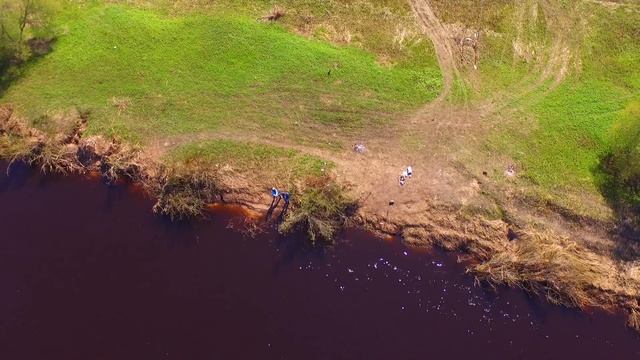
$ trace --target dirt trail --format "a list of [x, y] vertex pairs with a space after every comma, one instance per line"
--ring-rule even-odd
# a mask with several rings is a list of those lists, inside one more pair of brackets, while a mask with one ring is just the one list
[[501, 111], [524, 99], [540, 98], [560, 85], [566, 78], [570, 70], [571, 63], [574, 58], [575, 50], [571, 44], [571, 36], [579, 37], [581, 32], [571, 22], [576, 15], [547, 0], [523, 0], [516, 3], [517, 20], [516, 25], [517, 32], [515, 44], [523, 44], [524, 29], [530, 17], [541, 16], [538, 12], [539, 7], [543, 10], [547, 23], [547, 27], [552, 37], [550, 45], [546, 47], [544, 54], [535, 54], [542, 59], [534, 66], [533, 76], [527, 76], [506, 90], [497, 92], [488, 100], [495, 105], [494, 112]]
[[[433, 155], [433, 150], [417, 156], [403, 151], [399, 143], [402, 138], [402, 133], [393, 133], [367, 140], [367, 153], [358, 154], [351, 150], [333, 151], [297, 144], [280, 137], [276, 138], [265, 137], [263, 133], [259, 136], [244, 132], [219, 132], [181, 135], [163, 139], [147, 145], [148, 153], [158, 160], [174, 149], [190, 143], [222, 139], [285, 148], [316, 156], [336, 164], [336, 173], [339, 181], [350, 185], [354, 196], [362, 200], [362, 211], [369, 214], [383, 215], [389, 200], [395, 200], [398, 209], [416, 208], [416, 203], [420, 203], [422, 209], [426, 209], [428, 204], [433, 202], [458, 203], [469, 194], [469, 180], [463, 177], [447, 162], [448, 158]], [[412, 164], [417, 176], [404, 187], [399, 186], [398, 178], [403, 169]], [[399, 217], [408, 215], [403, 210], [394, 214]]]
[[414, 12], [419, 19], [424, 31], [431, 40], [434, 46], [443, 77], [443, 90], [440, 96], [441, 99], [445, 99], [451, 92], [454, 81], [459, 74], [457, 64], [454, 55], [454, 51], [448, 34], [443, 25], [435, 14], [428, 1], [424, 0], [411, 0], [411, 5]]

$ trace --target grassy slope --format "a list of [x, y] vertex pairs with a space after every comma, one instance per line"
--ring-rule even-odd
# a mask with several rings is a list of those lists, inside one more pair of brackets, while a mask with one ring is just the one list
[[535, 117], [537, 123], [529, 138], [512, 138], [521, 148], [514, 156], [524, 165], [527, 177], [544, 188], [550, 190], [566, 188], [596, 192], [603, 173], [599, 171], [601, 158], [607, 153], [610, 147], [612, 126], [622, 110], [631, 102], [640, 98], [640, 19], [640, 13], [628, 13], [622, 9], [612, 10], [596, 7], [586, 6], [580, 10], [591, 12], [589, 27], [579, 54], [582, 67], [580, 72], [572, 75], [559, 87], [537, 101], [528, 104], [527, 108]]
[[471, 71], [467, 68], [462, 67], [463, 77], [455, 82], [453, 98], [456, 102], [463, 102], [488, 96], [513, 84], [524, 75], [527, 68], [521, 61], [514, 65], [512, 43], [516, 36], [516, 28], [514, 20], [516, 16], [514, 2], [510, 0], [483, 1], [479, 4], [473, 0], [461, 0], [453, 2], [448, 0], [431, 0], [440, 19], [446, 24], [459, 24], [465, 28], [482, 32], [479, 64], [480, 72]]
[[[89, 132], [112, 134], [141, 142], [169, 135], [224, 129], [259, 130], [297, 138], [314, 127], [312, 138], [317, 138], [316, 129], [326, 127], [348, 130], [388, 121], [397, 113], [410, 109], [428, 101], [437, 95], [441, 82], [431, 49], [420, 42], [398, 57], [395, 66], [381, 66], [375, 55], [354, 47], [336, 45], [295, 35], [279, 25], [259, 23], [252, 17], [224, 12], [208, 16], [190, 14], [177, 16], [161, 15], [154, 10], [139, 10], [123, 6], [95, 6], [68, 7], [58, 26], [65, 31], [56, 44], [55, 51], [29, 68], [21, 79], [10, 87], [1, 101], [11, 103], [30, 118], [35, 119], [49, 112], [63, 110], [73, 106], [92, 111]], [[117, 101], [127, 104], [125, 111], [113, 105]]]
[[[458, 100], [479, 99], [494, 96], [496, 92], [517, 93], [521, 88], [530, 87], [537, 90], [511, 104], [518, 112], [506, 114], [504, 122], [489, 140], [489, 150], [505, 154], [515, 159], [522, 173], [538, 194], [575, 210], [590, 212], [571, 198], [564, 198], [566, 192], [599, 195], [604, 175], [600, 169], [601, 158], [609, 151], [614, 134], [613, 126], [621, 111], [640, 96], [640, 13], [623, 7], [617, 9], [582, 1], [558, 1], [560, 12], [545, 11], [539, 3], [534, 17], [529, 7], [522, 17], [514, 1], [506, 0], [479, 4], [467, 0], [451, 3], [444, 0], [435, 0], [439, 15], [450, 23], [461, 23], [470, 28], [490, 31], [482, 37], [481, 58], [478, 72], [465, 70], [466, 83], [458, 86]], [[514, 54], [513, 44], [516, 40], [534, 50], [543, 60], [547, 57], [553, 36], [550, 30], [553, 26], [564, 29], [574, 56], [567, 77], [561, 85], [550, 90], [548, 86], [532, 87], [539, 72], [536, 60], [526, 60]], [[585, 23], [571, 18], [579, 14]], [[465, 87], [474, 91], [465, 92]]]
[[182, 166], [193, 169], [219, 169], [226, 168], [230, 171], [239, 172], [257, 183], [270, 183], [281, 187], [290, 188], [300, 179], [311, 176], [321, 176], [329, 172], [334, 165], [317, 157], [291, 150], [267, 145], [246, 143], [227, 140], [211, 140], [183, 146], [170, 153], [167, 157], [168, 162], [178, 167]]

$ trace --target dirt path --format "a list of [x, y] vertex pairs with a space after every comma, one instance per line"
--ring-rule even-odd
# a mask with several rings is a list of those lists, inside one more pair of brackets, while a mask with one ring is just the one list
[[531, 76], [527, 76], [510, 87], [506, 90], [497, 92], [489, 100], [494, 106], [493, 112], [506, 110], [523, 100], [530, 102], [543, 97], [562, 83], [568, 75], [576, 50], [571, 43], [571, 38], [580, 36], [581, 31], [574, 26], [571, 22], [576, 15], [547, 0], [523, 0], [516, 3], [517, 20], [516, 24], [517, 32], [515, 43], [522, 43], [524, 28], [529, 18], [539, 16], [538, 9], [542, 9], [546, 16], [548, 29], [551, 33], [551, 43], [546, 49], [545, 54], [537, 54], [542, 58], [535, 66]]
[[435, 14], [428, 1], [424, 0], [411, 0], [410, 2], [414, 12], [419, 19], [424, 31], [431, 40], [434, 46], [443, 77], [443, 90], [440, 96], [440, 99], [446, 98], [451, 92], [454, 81], [459, 74], [457, 64], [454, 55], [454, 51], [448, 34], [443, 25]]

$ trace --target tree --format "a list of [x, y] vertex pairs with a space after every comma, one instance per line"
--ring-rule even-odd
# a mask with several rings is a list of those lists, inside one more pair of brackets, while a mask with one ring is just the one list
[[640, 192], [640, 101], [631, 102], [621, 114], [614, 129], [615, 132], [612, 147], [610, 162], [612, 172], [622, 184], [634, 192]]
[[31, 56], [31, 52], [27, 42], [34, 37], [46, 38], [52, 38], [53, 33], [50, 27], [51, 22], [51, 18], [57, 5], [57, 0], [0, 0], [0, 76], [3, 76], [6, 71], [12, 66], [28, 60]]
[[626, 229], [640, 232], [640, 101], [633, 101], [620, 114], [612, 130], [611, 144], [609, 152], [604, 156], [602, 164], [606, 174], [601, 185], [602, 192], [611, 203], [619, 217], [625, 224]]

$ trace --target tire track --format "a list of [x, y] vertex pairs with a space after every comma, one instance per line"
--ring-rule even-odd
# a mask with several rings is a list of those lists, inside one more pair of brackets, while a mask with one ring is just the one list
[[411, 0], [410, 2], [413, 10], [420, 21], [422, 27], [427, 35], [433, 43], [440, 68], [443, 75], [443, 89], [440, 95], [440, 99], [445, 99], [451, 92], [455, 78], [460, 75], [454, 55], [454, 50], [446, 30], [434, 12], [428, 1], [424, 0]]

